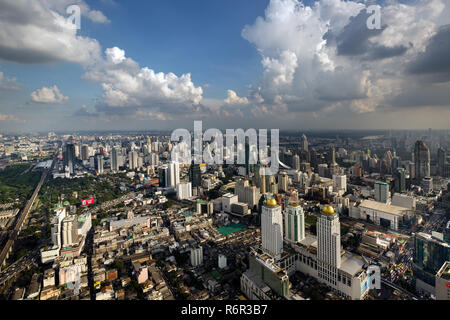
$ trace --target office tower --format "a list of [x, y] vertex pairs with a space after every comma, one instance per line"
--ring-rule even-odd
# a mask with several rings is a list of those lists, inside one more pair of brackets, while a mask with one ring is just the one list
[[255, 186], [250, 186], [248, 180], [240, 180], [236, 182], [235, 189], [235, 193], [238, 197], [238, 201], [244, 203], [248, 204], [248, 206], [252, 209], [257, 205], [259, 200], [260, 194], [258, 188]]
[[85, 145], [84, 144], [81, 148], [81, 158], [83, 161], [87, 161], [89, 158], [89, 146]]
[[403, 168], [397, 168], [395, 172], [394, 173], [394, 190], [395, 192], [400, 193], [406, 192], [406, 176], [405, 169]]
[[104, 160], [103, 155], [97, 155], [95, 159], [96, 159], [95, 167], [96, 169], [97, 174], [103, 174], [104, 170]]
[[415, 234], [414, 241], [413, 273], [416, 281], [416, 289], [418, 289], [433, 293], [435, 285], [435, 276], [446, 261], [450, 261], [450, 245], [440, 239], [436, 238], [429, 234], [420, 232]]
[[134, 170], [138, 169], [138, 153], [135, 151], [131, 151], [128, 153], [129, 161], [129, 168], [130, 170]]
[[191, 265], [194, 267], [196, 267], [202, 264], [203, 264], [203, 248], [200, 246], [196, 248], [191, 248], [190, 253], [190, 257]]
[[430, 153], [429, 149], [426, 145], [422, 140], [418, 140], [415, 144], [414, 156], [415, 170], [415, 178], [417, 181], [421, 181], [424, 177], [430, 177]]
[[192, 163], [190, 169], [190, 179], [192, 183], [192, 187], [194, 188], [201, 187], [202, 179], [202, 175], [200, 166], [201, 165]]
[[437, 174], [442, 177], [445, 177], [445, 171], [446, 157], [446, 153], [444, 149], [443, 148], [439, 148], [437, 152]]
[[421, 182], [421, 186], [423, 190], [423, 192], [427, 194], [432, 192], [434, 187], [433, 184], [433, 178], [429, 177], [424, 177]]
[[177, 198], [179, 200], [183, 200], [192, 198], [192, 186], [191, 182], [186, 182], [188, 183], [181, 183], [177, 184], [176, 188]]
[[[320, 177], [327, 177], [328, 173], [328, 165], [326, 164], [319, 164], [318, 167], [318, 173]], [[303, 169], [302, 171], [304, 171]]]
[[375, 201], [384, 203], [388, 203], [389, 199], [389, 184], [381, 182], [375, 182], [374, 186], [375, 196], [374, 194]]
[[250, 175], [250, 163], [249, 165], [250, 159], [250, 147], [248, 143], [246, 143], [245, 146], [245, 175], [248, 176]]
[[176, 185], [180, 183], [180, 176], [179, 167], [179, 163], [175, 161], [171, 161], [169, 164], [168, 169], [169, 176], [168, 183], [168, 187], [176, 187]]
[[169, 176], [168, 172], [169, 170], [167, 165], [163, 165], [158, 169], [159, 173], [159, 186], [162, 187], [167, 187], [169, 182]]
[[333, 175], [333, 191], [336, 192], [340, 192], [345, 193], [347, 190], [347, 179], [346, 175]]
[[265, 251], [274, 258], [276, 259], [280, 258], [283, 248], [283, 218], [281, 206], [278, 205], [275, 199], [269, 199], [263, 207], [262, 209], [261, 224], [261, 230], [262, 246]]
[[278, 188], [279, 192], [286, 192], [288, 189], [288, 183], [289, 179], [288, 175], [284, 172], [281, 172], [278, 176]]
[[290, 202], [286, 207], [285, 211], [284, 220], [284, 227], [283, 227], [285, 234], [285, 240], [292, 242], [297, 242], [302, 241], [305, 237], [304, 212], [302, 207], [296, 202]]
[[73, 246], [71, 245], [77, 244], [78, 240], [78, 222], [76, 216], [72, 215], [67, 217], [62, 221], [62, 236], [63, 244], [62, 242], [63, 247]]
[[317, 237], [318, 241], [317, 258], [322, 264], [323, 269], [319, 271], [319, 276], [328, 277], [327, 272], [333, 270], [327, 270], [327, 267], [339, 268], [341, 263], [341, 251], [340, 228], [339, 218], [332, 206], [324, 206], [320, 215], [317, 221]]
[[337, 164], [336, 163], [335, 148], [334, 146], [329, 150], [328, 155], [328, 164], [333, 165]]
[[301, 138], [301, 150], [307, 152], [308, 152], [309, 146], [307, 138], [305, 134], [303, 134]]
[[146, 148], [147, 146], [147, 152], [150, 154], [152, 151], [152, 147], [151, 138], [149, 137], [147, 137], [147, 143]]
[[119, 156], [120, 158], [119, 149], [115, 147], [114, 147], [112, 151], [111, 160], [111, 170], [114, 172], [118, 172], [119, 170], [120, 165], [119, 162]]
[[292, 165], [293, 169], [298, 170], [300, 170], [300, 158], [297, 154], [293, 156]]
[[63, 158], [64, 166], [69, 168], [69, 173], [71, 176], [74, 172], [75, 152], [75, 148], [74, 144], [66, 144], [65, 153], [64, 151]]

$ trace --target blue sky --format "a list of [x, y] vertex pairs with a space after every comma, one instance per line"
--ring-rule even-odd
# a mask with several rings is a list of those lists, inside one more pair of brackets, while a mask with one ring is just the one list
[[[194, 120], [203, 120], [208, 126], [227, 127], [274, 127], [286, 129], [438, 128], [449, 128], [442, 115], [450, 115], [449, 101], [450, 73], [448, 59], [438, 60], [450, 53], [450, 45], [437, 47], [435, 43], [447, 37], [450, 8], [446, 0], [380, 1], [383, 26], [382, 30], [367, 30], [366, 23], [365, 1], [323, 0], [318, 2], [295, 0], [197, 0], [193, 1], [177, 0], [127, 1], [111, 0], [0, 0], [0, 50], [0, 131], [35, 131], [93, 129], [172, 129], [179, 126], [191, 127]], [[76, 35], [63, 28], [55, 28], [55, 21], [67, 22], [65, 8], [73, 3], [82, 7], [82, 25]], [[429, 61], [434, 61], [442, 67], [437, 70]], [[404, 11], [411, 20], [406, 22]]]

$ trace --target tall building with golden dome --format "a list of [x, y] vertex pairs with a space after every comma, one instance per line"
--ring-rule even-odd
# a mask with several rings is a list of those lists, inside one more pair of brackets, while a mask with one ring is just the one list
[[280, 205], [278, 205], [275, 199], [268, 199], [262, 208], [261, 223], [261, 232], [262, 244], [263, 250], [267, 252], [271, 256], [276, 259], [280, 258], [283, 248], [283, 220], [282, 209]]
[[340, 226], [339, 217], [332, 206], [326, 204], [323, 208], [317, 222], [317, 232], [318, 248], [317, 252], [318, 266], [318, 276], [331, 283], [337, 283], [338, 269], [341, 264], [341, 249]]

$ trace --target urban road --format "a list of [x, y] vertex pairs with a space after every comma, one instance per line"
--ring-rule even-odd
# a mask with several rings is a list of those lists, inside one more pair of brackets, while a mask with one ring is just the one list
[[27, 202], [24, 208], [17, 219], [13, 228], [13, 229], [8, 232], [8, 239], [0, 254], [0, 272], [5, 265], [6, 265], [6, 261], [8, 257], [11, 252], [15, 242], [20, 232], [24, 222], [30, 211], [38, 195], [41, 188], [47, 177], [48, 173], [52, 171], [53, 166], [55, 162], [53, 161], [50, 169], [46, 169], [41, 176], [41, 178], [33, 193], [31, 197]]

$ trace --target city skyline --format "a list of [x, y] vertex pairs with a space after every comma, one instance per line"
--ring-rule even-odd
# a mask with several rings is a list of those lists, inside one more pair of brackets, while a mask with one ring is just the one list
[[[0, 129], [3, 133], [20, 133], [53, 131], [164, 130], [171, 131], [176, 128], [191, 128], [194, 120], [202, 120], [208, 128], [278, 128], [282, 130], [295, 130], [448, 129], [450, 90], [449, 40], [450, 5], [443, 0], [394, 1], [284, 0], [241, 2], [198, 1], [191, 3], [180, 1], [153, 1], [145, 3], [133, 3], [108, 0], [96, 1], [22, 1], [1, 0], [0, 7], [0, 49]], [[81, 23], [79, 31], [68, 28], [66, 8], [75, 4], [81, 8]], [[365, 23], [370, 17], [367, 7], [374, 4], [381, 5], [381, 29], [369, 29]]]

